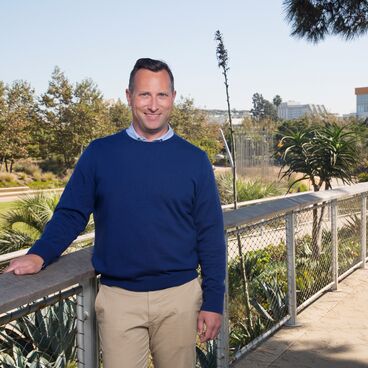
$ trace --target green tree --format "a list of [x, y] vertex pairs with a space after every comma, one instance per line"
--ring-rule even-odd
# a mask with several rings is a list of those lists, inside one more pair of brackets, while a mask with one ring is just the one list
[[46, 153], [48, 155], [56, 154], [61, 156], [64, 162], [65, 167], [71, 167], [75, 159], [81, 148], [73, 144], [73, 135], [70, 127], [72, 123], [73, 87], [62, 71], [57, 67], [55, 67], [46, 93], [41, 96], [41, 108], [42, 118], [41, 122], [43, 129], [45, 142], [43, 142], [47, 148]]
[[130, 124], [132, 120], [132, 116], [129, 107], [125, 104], [119, 99], [115, 102], [109, 103], [108, 105], [108, 109], [109, 119], [111, 123], [116, 131], [119, 131], [128, 127], [129, 127]]
[[273, 102], [272, 100], [274, 106], [277, 108], [278, 108], [278, 107], [282, 102], [282, 98], [278, 95], [277, 95], [273, 98]]
[[0, 85], [0, 162], [5, 165], [6, 171], [12, 172], [12, 168], [15, 161], [28, 156], [28, 146], [31, 142], [30, 133], [32, 125], [36, 117], [36, 107], [34, 91], [28, 83], [24, 81], [16, 81], [10, 86], [4, 86], [3, 82]]
[[293, 183], [303, 180], [310, 180], [315, 191], [319, 191], [321, 188], [332, 189], [332, 179], [335, 178], [342, 180], [346, 184], [353, 182], [353, 171], [358, 162], [358, 156], [356, 146], [356, 137], [355, 132], [344, 126], [341, 127], [335, 124], [327, 124], [327, 126], [302, 129], [297, 129], [282, 137], [276, 149], [276, 156], [282, 157], [282, 177], [286, 177], [290, 178], [292, 174], [300, 173], [303, 176], [297, 179]]
[[262, 94], [256, 93], [254, 93], [252, 97], [252, 101], [253, 107], [251, 111], [252, 116], [257, 120], [263, 119], [266, 118], [270, 118], [273, 120], [277, 120], [277, 110], [275, 106], [270, 102], [263, 97]]
[[285, 0], [283, 2], [287, 20], [291, 24], [292, 30], [291, 35], [306, 39], [312, 42], [318, 42], [324, 39], [328, 35], [338, 35], [348, 40], [362, 35], [366, 33], [368, 29], [368, 2], [365, 0]]
[[[318, 191], [323, 188], [327, 190], [332, 188], [332, 178], [341, 179], [346, 184], [353, 182], [353, 174], [358, 162], [358, 153], [356, 147], [356, 136], [354, 131], [345, 126], [339, 126], [335, 124], [326, 124], [325, 126], [302, 129], [297, 129], [282, 137], [277, 147], [275, 155], [282, 158], [281, 178], [286, 177], [290, 180], [292, 174], [302, 175], [293, 181], [290, 185], [289, 189], [296, 183], [302, 180], [309, 180], [312, 184], [314, 191]], [[324, 206], [321, 210], [319, 215], [317, 206], [314, 206], [313, 213], [312, 249], [315, 256], [319, 256], [321, 250], [320, 245], [321, 228], [323, 216]]]
[[219, 126], [215, 124], [210, 124], [205, 112], [195, 107], [193, 99], [185, 98], [187, 99], [181, 99], [174, 107], [171, 116], [170, 123], [176, 133], [193, 144], [206, 151], [211, 161], [214, 161], [216, 155], [221, 150], [222, 146], [219, 136]]
[[90, 79], [86, 79], [76, 84], [73, 95], [74, 99], [72, 107], [72, 121], [71, 128], [74, 140], [73, 143], [79, 147], [81, 153], [90, 141], [98, 137], [108, 135], [114, 132], [114, 127], [108, 117], [108, 110], [102, 94], [95, 83]]
[[113, 125], [108, 117], [108, 110], [101, 93], [94, 82], [90, 79], [86, 79], [78, 83], [73, 86], [60, 69], [56, 67], [53, 73], [46, 93], [41, 96], [41, 132], [40, 137], [47, 148], [44, 154], [58, 155], [62, 157], [65, 169], [72, 167], [76, 159], [90, 141], [98, 137], [112, 133], [114, 129]]

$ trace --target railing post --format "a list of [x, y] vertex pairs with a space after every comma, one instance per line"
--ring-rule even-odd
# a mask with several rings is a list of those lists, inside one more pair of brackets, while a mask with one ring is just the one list
[[337, 200], [332, 200], [331, 203], [331, 220], [332, 254], [332, 277], [333, 285], [331, 289], [333, 290], [337, 290], [338, 286], [338, 243], [337, 220]]
[[77, 296], [77, 346], [78, 368], [97, 368], [99, 365], [99, 352], [97, 332], [97, 327], [94, 308], [95, 300], [97, 292], [97, 285], [96, 278], [92, 278], [81, 283], [82, 291]]
[[297, 326], [297, 310], [296, 287], [296, 276], [295, 253], [295, 238], [294, 221], [295, 217], [293, 212], [286, 214], [286, 236], [287, 258], [287, 265], [288, 287], [288, 310], [290, 318], [286, 324], [291, 327], [293, 326]]
[[366, 203], [367, 197], [365, 193], [363, 193], [361, 199], [361, 252], [362, 268], [365, 269], [366, 267], [366, 261], [367, 253], [366, 255], [367, 250], [366, 241], [366, 223], [367, 207]]
[[228, 239], [226, 229], [225, 231], [226, 257], [225, 255], [226, 263], [225, 286], [224, 303], [224, 307], [222, 324], [219, 335], [217, 339], [217, 368], [229, 368], [229, 325], [228, 302], [228, 284], [229, 286], [228, 279]]

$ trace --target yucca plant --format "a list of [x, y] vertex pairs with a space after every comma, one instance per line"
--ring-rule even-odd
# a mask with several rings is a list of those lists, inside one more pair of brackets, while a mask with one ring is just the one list
[[[3, 224], [0, 230], [0, 254], [6, 253], [29, 247], [40, 237], [47, 223], [51, 218], [60, 198], [59, 194], [48, 193], [48, 194], [41, 193], [34, 196], [28, 196], [15, 202], [14, 207], [1, 216]], [[84, 232], [90, 231], [93, 227], [93, 223], [91, 219]]]

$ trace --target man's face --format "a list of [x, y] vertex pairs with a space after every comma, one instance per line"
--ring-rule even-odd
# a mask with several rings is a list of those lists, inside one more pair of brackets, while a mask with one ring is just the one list
[[139, 69], [135, 75], [134, 80], [134, 91], [125, 90], [128, 103], [131, 108], [133, 117], [133, 124], [137, 133], [145, 137], [150, 141], [164, 134], [168, 128], [168, 124], [174, 101], [176, 92], [171, 90], [171, 84], [169, 75], [166, 70], [155, 72], [145, 69]]

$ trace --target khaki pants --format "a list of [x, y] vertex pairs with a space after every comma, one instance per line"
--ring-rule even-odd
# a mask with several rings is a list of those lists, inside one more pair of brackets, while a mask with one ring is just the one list
[[195, 348], [197, 325], [197, 317], [202, 301], [202, 292], [199, 280], [195, 279], [185, 284], [163, 290], [148, 292], [134, 292], [119, 288], [102, 285], [97, 296], [95, 308], [98, 321], [104, 368], [147, 368], [149, 349], [153, 358], [155, 368], [195, 368]]

